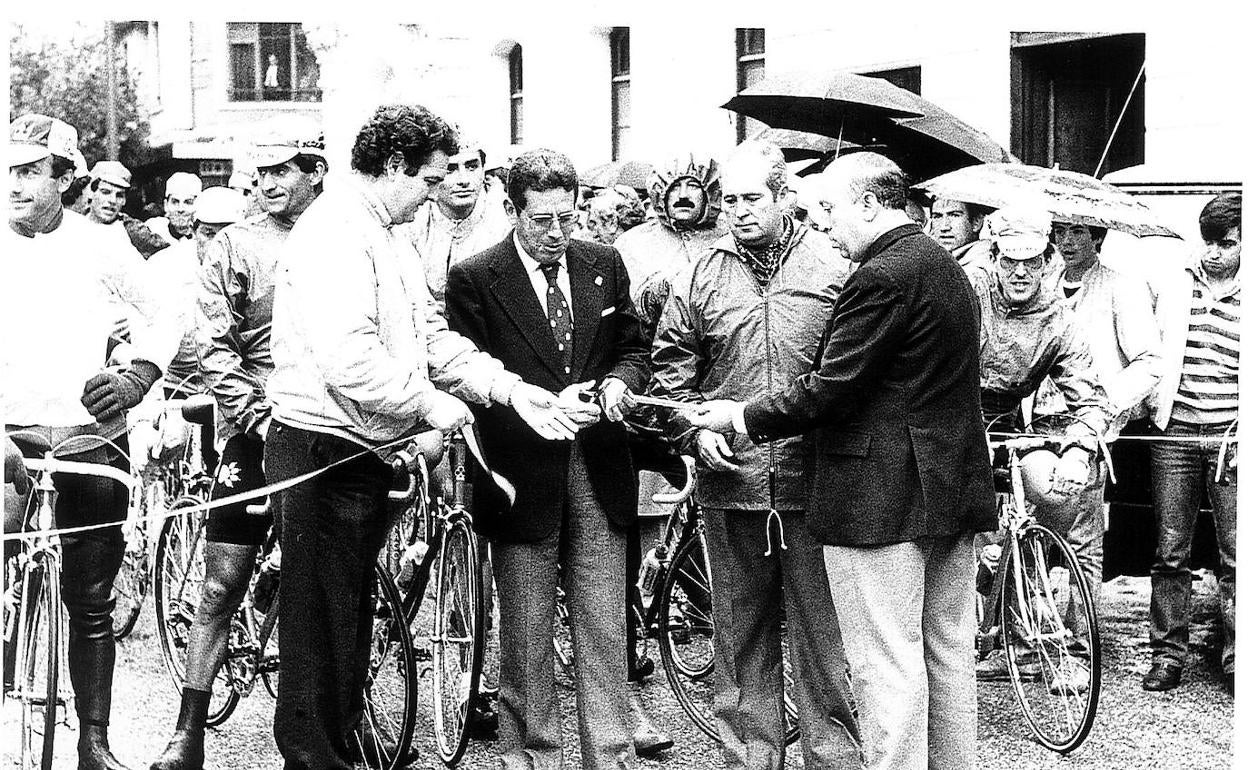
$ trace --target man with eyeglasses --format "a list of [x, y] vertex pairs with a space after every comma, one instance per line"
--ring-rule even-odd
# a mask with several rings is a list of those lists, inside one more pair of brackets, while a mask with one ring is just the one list
[[621, 419], [633, 405], [630, 392], [642, 392], [649, 378], [647, 351], [622, 258], [614, 248], [570, 238], [578, 223], [578, 177], [568, 157], [541, 148], [518, 156], [509, 174], [505, 207], [515, 229], [501, 243], [450, 268], [446, 299], [449, 324], [532, 385], [558, 392], [580, 430], [572, 441], [545, 442], [504, 410], [474, 408], [484, 450], [494, 469], [514, 482], [516, 494], [513, 506], [478, 471], [474, 505], [474, 525], [492, 545], [500, 614], [499, 764], [506, 769], [562, 766], [560, 717], [551, 640], [560, 564], [573, 631], [582, 768], [627, 768], [636, 764], [621, 642], [625, 633], [625, 529], [636, 517], [637, 484]]
[[[1105, 432], [1111, 417], [1105, 392], [1097, 376], [1085, 334], [1068, 308], [1061, 304], [1045, 277], [1055, 250], [1048, 240], [1052, 217], [1045, 211], [1022, 208], [1004, 208], [989, 216], [988, 269], [968, 273], [980, 307], [980, 382], [984, 421], [995, 432], [1009, 432], [1023, 428], [1021, 404], [1026, 397], [1035, 395], [1046, 378], [1050, 379], [1066, 403], [1061, 429], [1070, 442], [1053, 469], [1051, 504], [1036, 507], [1037, 519], [1069, 540], [1090, 580], [1092, 571], [1087, 552], [1092, 538], [1082, 536], [1071, 499], [1082, 492], [1087, 485], [1097, 453], [1095, 436]], [[991, 680], [1008, 678], [1005, 656], [996, 650], [976, 665], [977, 678]], [[1061, 671], [1062, 680], [1051, 685], [1083, 691], [1088, 685], [1086, 670]], [[990, 564], [997, 551], [990, 547], [984, 560]]]

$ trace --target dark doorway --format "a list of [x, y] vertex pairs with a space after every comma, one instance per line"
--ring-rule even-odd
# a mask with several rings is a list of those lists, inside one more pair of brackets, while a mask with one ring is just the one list
[[[1145, 59], [1145, 34], [1109, 35], [1031, 32], [1011, 33], [1012, 99], [1011, 150], [1026, 163], [1094, 174], [1100, 164], [1100, 175], [1144, 162], [1144, 103], [1146, 78], [1139, 75]], [[1102, 164], [1101, 159], [1112, 133], [1114, 139]], [[1116, 134], [1113, 128], [1122, 116]]]

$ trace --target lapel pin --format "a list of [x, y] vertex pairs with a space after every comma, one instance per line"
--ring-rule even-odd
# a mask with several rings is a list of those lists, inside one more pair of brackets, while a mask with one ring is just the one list
[[603, 284], [603, 279], [601, 275], [595, 277], [594, 281], [595, 285], [600, 286]]

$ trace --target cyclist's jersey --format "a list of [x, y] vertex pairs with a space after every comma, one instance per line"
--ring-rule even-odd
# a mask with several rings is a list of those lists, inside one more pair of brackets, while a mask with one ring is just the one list
[[1090, 430], [1103, 433], [1109, 421], [1105, 391], [1097, 380], [1087, 345], [1075, 326], [1068, 312], [1044, 286], [1031, 301], [1019, 306], [1010, 305], [1005, 300], [995, 276], [983, 271], [971, 271], [969, 277], [980, 306], [980, 376], [983, 411], [986, 423], [1000, 416], [1009, 428], [1020, 427], [1017, 413], [1023, 399], [1036, 393], [1045, 377], [1050, 377], [1064, 397], [1069, 411], [1087, 423]]
[[144, 262], [134, 249], [113, 248], [114, 240], [100, 237], [101, 227], [68, 210], [61, 224], [53, 231], [26, 238], [6, 227], [0, 259], [5, 280], [4, 296], [0, 304], [0, 323], [6, 331], [4, 346], [0, 346], [0, 412], [9, 424], [59, 427], [94, 426], [91, 431], [114, 437], [125, 430], [124, 417], [99, 427], [81, 402], [85, 382], [101, 370], [106, 362], [109, 336], [116, 326], [119, 303], [135, 311], [129, 322], [133, 358], [149, 361], [164, 371], [176, 350], [178, 333], [171, 305], [162, 301], [143, 270]]

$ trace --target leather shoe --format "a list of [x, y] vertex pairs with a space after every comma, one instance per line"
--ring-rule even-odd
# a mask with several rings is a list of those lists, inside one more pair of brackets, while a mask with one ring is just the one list
[[641, 728], [634, 735], [635, 752], [638, 757], [651, 758], [674, 746], [674, 741], [663, 733], [646, 728]]
[[204, 735], [202, 730], [175, 730], [170, 742], [159, 758], [150, 766], [149, 770], [203, 770], [205, 756], [204, 751]]
[[498, 722], [498, 717], [490, 699], [480, 694], [473, 702], [469, 710], [466, 727], [469, 737], [475, 740], [486, 741], [497, 740]]
[[1149, 671], [1142, 680], [1142, 688], [1147, 691], [1167, 691], [1176, 687], [1180, 682], [1182, 671], [1182, 664], [1167, 660], [1161, 660], [1153, 663]]

